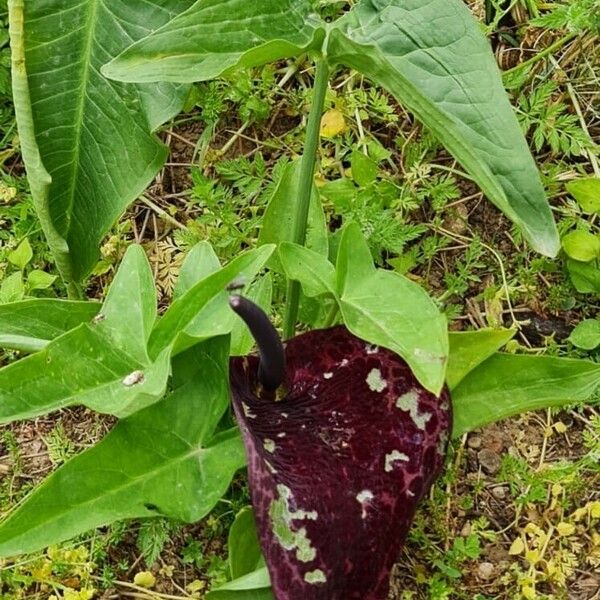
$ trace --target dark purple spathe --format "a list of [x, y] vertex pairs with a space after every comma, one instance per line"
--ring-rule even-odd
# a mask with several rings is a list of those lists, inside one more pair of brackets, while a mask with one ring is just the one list
[[238, 417], [248, 457], [250, 486], [261, 543], [277, 600], [383, 600], [387, 597], [390, 571], [400, 551], [420, 499], [425, 495], [443, 465], [451, 424], [450, 397], [445, 389], [439, 399], [422, 388], [403, 359], [388, 350], [371, 346], [340, 327], [303, 334], [286, 343], [286, 393], [280, 400], [257, 397], [257, 356], [231, 359], [231, 381], [235, 412]]

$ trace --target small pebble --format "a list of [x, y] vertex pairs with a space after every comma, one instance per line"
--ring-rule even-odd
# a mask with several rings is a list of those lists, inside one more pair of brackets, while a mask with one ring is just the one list
[[482, 449], [478, 454], [478, 460], [480, 464], [484, 471], [491, 475], [495, 474], [499, 471], [501, 464], [501, 459], [499, 455], [495, 452], [491, 450], [487, 449]]
[[500, 500], [502, 500], [506, 498], [507, 492], [507, 488], [504, 486], [498, 486], [491, 489], [491, 492], [494, 497]]
[[476, 435], [473, 435], [468, 438], [467, 443], [468, 446], [473, 449], [479, 449], [481, 446], [482, 442], [481, 437]]
[[478, 577], [485, 580], [491, 579], [494, 575], [495, 568], [493, 564], [489, 562], [483, 562], [478, 565]]

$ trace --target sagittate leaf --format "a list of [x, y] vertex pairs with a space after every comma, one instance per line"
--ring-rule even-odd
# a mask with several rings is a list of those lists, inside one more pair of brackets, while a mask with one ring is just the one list
[[16, 420], [32, 418], [71, 405], [84, 405], [96, 411], [124, 417], [159, 400], [164, 393], [170, 368], [170, 349], [165, 350], [154, 362], [140, 362], [115, 346], [110, 336], [96, 324], [83, 324], [50, 342], [43, 350], [0, 369], [0, 424]]
[[26, 352], [36, 352], [41, 350], [52, 340], [83, 323], [90, 323], [100, 310], [101, 304], [97, 302], [82, 302], [52, 299], [30, 299], [19, 302], [0, 305], [0, 347], [9, 348]]
[[148, 361], [147, 343], [156, 318], [157, 306], [156, 294], [152, 270], [142, 247], [134, 244], [129, 247], [112, 282], [98, 319], [100, 327], [105, 330], [112, 339], [115, 346], [131, 355], [141, 362]]
[[499, 71], [489, 45], [477, 23], [462, 0], [360, 0], [349, 13], [335, 23], [329, 36], [328, 59], [352, 67], [389, 91], [428, 126], [471, 175], [491, 201], [521, 228], [534, 249], [553, 257], [559, 250], [558, 236], [536, 167], [504, 90]]
[[336, 264], [336, 285], [338, 294], [344, 294], [347, 284], [352, 284], [354, 280], [365, 280], [374, 275], [376, 271], [371, 253], [365, 238], [358, 224], [354, 222], [350, 222], [343, 228], [341, 240], [338, 248]]
[[181, 267], [180, 272], [173, 291], [173, 300], [177, 300], [192, 288], [200, 281], [219, 270], [221, 266], [219, 259], [212, 246], [209, 242], [199, 242], [190, 249]]
[[279, 257], [286, 275], [290, 279], [300, 282], [303, 292], [308, 297], [314, 297], [325, 294], [336, 295], [336, 274], [334, 266], [328, 261], [326, 257], [297, 244], [289, 243], [281, 243], [279, 247]]
[[591, 396], [600, 384], [600, 364], [587, 361], [546, 356], [535, 356], [513, 355], [498, 353], [470, 372], [452, 392], [452, 398], [454, 413], [453, 436], [457, 437], [478, 427], [527, 411], [556, 406], [562, 406], [586, 400]]
[[366, 243], [357, 225], [353, 224], [345, 228], [340, 245], [337, 264], [338, 290], [341, 294], [339, 302], [344, 322], [353, 334], [363, 339], [394, 351], [407, 361], [416, 377], [424, 387], [436, 394], [440, 392], [444, 384], [448, 349], [448, 337], [446, 320], [433, 301], [419, 285], [397, 273], [376, 269], [372, 264]]
[[319, 47], [324, 36], [322, 30], [317, 29], [318, 21], [311, 17], [311, 3], [307, 0], [255, 0], [251, 3], [244, 0], [199, 0], [190, 9], [150, 35], [129, 48], [102, 69], [105, 75], [116, 80], [141, 82], [162, 81], [192, 82], [216, 78], [229, 68], [256, 66], [302, 53], [310, 47]]
[[[206, 304], [184, 330], [177, 336], [174, 347], [174, 353], [176, 354], [196, 344], [200, 341], [211, 337], [228, 334], [234, 321], [233, 316], [227, 304], [227, 293], [223, 290], [206, 303]], [[189, 251], [182, 265], [179, 276], [173, 291], [173, 300], [177, 300], [187, 292], [200, 281], [221, 269], [221, 265], [219, 259], [209, 242], [200, 242]]]
[[455, 388], [466, 375], [504, 346], [515, 335], [515, 330], [509, 329], [482, 329], [477, 331], [459, 332], [449, 332], [449, 355], [446, 381], [451, 391]]
[[169, 396], [160, 402], [118, 423], [108, 436], [97, 445], [71, 460], [53, 474], [0, 524], [0, 556], [12, 556], [33, 551], [69, 538], [93, 528], [121, 519], [164, 515], [188, 522], [196, 521], [208, 513], [226, 490], [234, 473], [245, 463], [243, 449], [237, 429], [215, 435], [215, 429], [228, 404], [229, 398], [227, 375], [228, 344], [226, 338], [217, 338], [180, 356], [192, 375]]
[[[185, 338], [188, 338], [187, 345], [191, 345], [189, 338], [198, 338], [196, 342], [203, 338], [230, 332], [236, 318], [227, 305], [227, 296], [223, 293], [226, 286], [233, 282], [236, 278], [251, 281], [273, 253], [274, 245], [266, 245], [240, 255], [225, 267], [200, 280], [174, 301], [153, 330], [149, 340], [149, 355], [155, 357], [172, 343], [179, 343], [178, 352], [185, 348]], [[221, 293], [221, 297], [216, 299], [208, 315], [209, 303]], [[215, 322], [214, 318], [223, 318], [225, 323]], [[176, 338], [184, 337], [184, 344]], [[201, 317], [204, 308], [208, 312]]]
[[[173, 352], [177, 354], [203, 340], [220, 335], [232, 334], [231, 343], [231, 352], [235, 355], [248, 353], [254, 345], [254, 341], [245, 326], [236, 316], [231, 309], [228, 302], [229, 295], [225, 290], [221, 290], [213, 297], [177, 337]], [[190, 250], [182, 266], [174, 291], [173, 298], [177, 300], [198, 283], [221, 269], [221, 264], [211, 245], [206, 242], [201, 242]], [[241, 285], [247, 285], [245, 295], [266, 310], [270, 310], [271, 298], [271, 280], [268, 274], [253, 285], [252, 281], [263, 266], [265, 261], [261, 258], [235, 276]]]
[[13, 68], [13, 85], [15, 108], [21, 146], [36, 211], [62, 275], [69, 283], [83, 279], [95, 264], [101, 239], [125, 208], [142, 192], [164, 162], [168, 151], [151, 132], [179, 110], [187, 93], [185, 88], [163, 83], [151, 86], [125, 85], [107, 80], [100, 73], [101, 66], [128, 46], [191, 6], [193, 0], [149, 0], [142, 3], [104, 3], [93, 0], [70, 3], [59, 0], [37, 2], [9, 1]]
[[[287, 164], [280, 179], [274, 190], [265, 213], [259, 237], [259, 244], [290, 242], [293, 240], [294, 223], [299, 193], [299, 186], [301, 163], [299, 159]], [[316, 187], [313, 185], [308, 216], [306, 240], [306, 247], [321, 255], [327, 256], [328, 248], [328, 238], [326, 220]], [[282, 267], [276, 254], [271, 258], [270, 265], [275, 270], [282, 271]]]
[[258, 359], [253, 356], [232, 360], [230, 369], [233, 400], [248, 456], [250, 488], [261, 544], [277, 600], [352, 598], [385, 600], [389, 587], [389, 574], [405, 538], [418, 503], [443, 465], [450, 425], [450, 407], [447, 389], [438, 398], [424, 389], [415, 378], [409, 366], [392, 351], [370, 347], [343, 327], [315, 330], [286, 342], [286, 369], [283, 397], [256, 396]]
[[146, 351], [147, 343], [156, 315], [156, 298], [150, 266], [141, 247], [134, 245], [129, 248], [111, 285], [101, 311], [90, 321], [82, 323], [44, 346], [42, 351], [0, 369], [0, 422], [32, 417], [74, 404], [82, 404], [98, 411], [124, 417], [159, 400], [164, 393], [170, 368], [169, 363], [171, 349], [167, 348], [150, 360]]

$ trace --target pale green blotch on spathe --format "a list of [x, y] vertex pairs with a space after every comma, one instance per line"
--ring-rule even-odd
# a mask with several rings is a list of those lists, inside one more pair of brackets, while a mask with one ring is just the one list
[[419, 395], [417, 391], [413, 390], [399, 397], [396, 402], [396, 407], [406, 412], [409, 412], [412, 420], [419, 429], [424, 430], [427, 423], [432, 417], [431, 413], [425, 412], [419, 415], [419, 408], [418, 403], [419, 399]]
[[276, 487], [280, 497], [272, 502], [269, 509], [269, 516], [270, 516], [274, 533], [282, 547], [287, 550], [295, 550], [297, 559], [302, 562], [310, 562], [316, 558], [316, 550], [308, 539], [306, 529], [302, 528], [297, 531], [292, 530], [291, 525], [291, 520], [316, 520], [318, 516], [316, 511], [307, 512], [302, 510], [290, 511], [289, 504], [289, 500], [292, 495], [291, 490], [286, 486], [281, 484]]
[[373, 368], [369, 373], [366, 379], [367, 384], [372, 391], [381, 392], [387, 387], [387, 382], [383, 378], [379, 369]]
[[418, 404], [419, 396], [416, 391], [412, 390], [399, 397], [396, 402], [397, 407], [404, 411], [411, 412], [416, 412], [418, 409]]
[[371, 500], [374, 498], [373, 493], [369, 490], [364, 490], [357, 494], [356, 499], [358, 502], [363, 503]]
[[391, 472], [394, 467], [394, 463], [399, 461], [406, 462], [410, 460], [407, 455], [397, 450], [393, 450], [393, 451], [385, 456], [385, 472]]
[[304, 575], [304, 579], [307, 583], [314, 584], [321, 583], [325, 583], [327, 580], [325, 573], [320, 569], [317, 569], [312, 571], [308, 572]]

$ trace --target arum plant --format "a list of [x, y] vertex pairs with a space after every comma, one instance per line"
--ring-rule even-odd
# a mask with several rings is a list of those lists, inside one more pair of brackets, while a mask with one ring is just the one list
[[[229, 304], [245, 322], [255, 338], [259, 353], [230, 360], [230, 381], [233, 403], [246, 451], [250, 489], [260, 544], [269, 571], [260, 568], [209, 594], [210, 600], [233, 598], [252, 591], [256, 598], [334, 600], [349, 598], [383, 600], [388, 597], [390, 569], [398, 558], [418, 505], [442, 470], [450, 437], [462, 435], [474, 426], [498, 420], [525, 407], [553, 405], [552, 379], [563, 382], [572, 394], [591, 394], [600, 382], [600, 368], [592, 363], [544, 357], [515, 356], [494, 352], [512, 337], [513, 331], [486, 331], [452, 335], [448, 382], [453, 388], [455, 419], [448, 385], [437, 396], [422, 386], [406, 362], [391, 350], [365, 342], [342, 325], [297, 335], [282, 345], [267, 316], [249, 300], [234, 295]], [[567, 381], [575, 367], [579, 386]]]
[[[101, 69], [108, 79], [140, 85], [164, 82], [183, 84], [213, 79], [234, 69], [307, 54], [316, 60], [315, 79], [303, 157], [290, 177], [296, 184], [291, 211], [288, 196], [275, 195], [265, 217], [285, 202], [291, 215], [289, 226], [272, 233], [268, 241], [306, 246], [313, 194], [313, 182], [323, 104], [331, 72], [340, 65], [351, 67], [387, 89], [437, 135], [490, 199], [516, 223], [533, 246], [543, 254], [555, 255], [559, 247], [556, 229], [534, 163], [503, 88], [495, 60], [479, 27], [461, 0], [418, 1], [408, 4], [401, 0], [361, 0], [332, 24], [322, 20], [309, 0], [262, 0], [249, 5], [243, 0], [230, 0], [226, 12], [217, 0], [199, 0], [174, 19], [133, 44]], [[334, 295], [340, 297], [339, 309], [350, 332], [395, 351], [409, 364], [421, 385], [438, 395], [444, 383], [448, 346], [445, 321], [433, 301], [411, 281], [375, 269], [354, 232], [337, 259], [339, 266]], [[283, 329], [286, 340], [295, 332], [301, 294], [299, 280], [287, 271], [288, 283]], [[328, 253], [326, 246], [314, 250], [322, 257]]]
[[[121, 418], [112, 431], [96, 445], [64, 463], [0, 522], [0, 557], [12, 557], [48, 546], [119, 519], [164, 516], [191, 523], [205, 516], [225, 493], [235, 472], [247, 462], [239, 431], [226, 414], [232, 397], [245, 446], [259, 531], [268, 571], [257, 562], [231, 571], [237, 579], [210, 593], [215, 600], [252, 590], [269, 599], [269, 572], [276, 598], [325, 598], [338, 584], [350, 597], [385, 598], [387, 576], [419, 501], [441, 468], [447, 439], [522, 411], [586, 401], [600, 382], [600, 364], [547, 356], [514, 355], [497, 352], [515, 333], [509, 330], [450, 333], [446, 385], [438, 396], [425, 388], [385, 335], [386, 344], [378, 343], [377, 315], [367, 302], [361, 310], [367, 317], [363, 336], [354, 335], [347, 324], [309, 332], [288, 340], [282, 348], [267, 320], [250, 301], [267, 309], [270, 305], [270, 278], [259, 274], [274, 252], [273, 245], [251, 250], [222, 268], [208, 243], [193, 247], [183, 265], [174, 301], [160, 319], [156, 315], [150, 267], [140, 247], [130, 247], [103, 304], [37, 299], [6, 305], [0, 310], [0, 326], [9, 332], [0, 337], [2, 344], [30, 354], [0, 370], [0, 422], [6, 423], [43, 414], [70, 405], [83, 405]], [[356, 227], [347, 227], [336, 266], [323, 259], [310, 262], [315, 252], [289, 243], [280, 246], [280, 261], [308, 293], [331, 297], [343, 315], [358, 302], [349, 290], [338, 294], [335, 280], [344, 281], [349, 241], [360, 240]], [[246, 318], [260, 345], [259, 357], [249, 353], [253, 344], [231, 306]], [[228, 296], [226, 286], [241, 276], [248, 282], [243, 299]], [[384, 273], [364, 263], [358, 270], [368, 282]], [[452, 395], [452, 424], [448, 394]]]
[[[42, 548], [119, 519], [164, 516], [192, 523], [210, 512], [246, 460], [266, 570], [232, 569], [233, 581], [210, 593], [216, 600], [244, 590], [260, 590], [281, 599], [386, 598], [389, 574], [419, 502], [442, 467], [448, 438], [526, 410], [589, 400], [600, 380], [599, 364], [553, 357], [499, 353], [514, 331], [451, 333], [437, 305], [415, 281], [375, 267], [365, 238], [356, 223], [345, 223], [335, 253], [329, 251], [325, 220], [313, 183], [323, 101], [332, 70], [346, 64], [388, 89], [439, 137], [490, 199], [520, 227], [535, 249], [552, 256], [558, 247], [554, 224], [533, 162], [506, 97], [492, 55], [478, 27], [460, 0], [360, 0], [338, 22], [324, 23], [307, 0], [200, 0], [196, 2], [145, 2], [143, 28], [130, 25], [143, 17], [123, 6], [110, 13], [91, 0], [77, 4], [85, 35], [78, 29], [61, 56], [81, 76], [70, 111], [51, 111], [52, 88], [41, 87], [52, 72], [43, 56], [50, 41], [60, 50], [63, 18], [70, 4], [55, 0], [40, 7], [11, 0], [17, 111], [28, 174], [47, 236], [72, 281], [82, 277], [93, 262], [93, 243], [162, 161], [163, 151], [149, 132], [175, 110], [183, 85], [224, 75], [230, 69], [307, 54], [316, 57], [315, 83], [303, 159], [289, 166], [267, 209], [260, 245], [222, 267], [208, 242], [194, 247], [185, 261], [170, 306], [159, 318], [150, 267], [140, 246], [129, 249], [103, 303], [31, 300], [0, 307], [0, 343], [30, 354], [0, 370], [0, 423], [29, 418], [75, 404], [121, 419], [105, 438], [58, 469], [0, 523], [0, 556], [10, 557]], [[93, 146], [100, 159], [81, 145], [95, 122], [96, 96], [107, 98], [128, 116], [116, 146], [108, 139]], [[271, 281], [266, 266], [286, 276], [288, 291], [284, 313], [284, 345], [257, 304], [270, 311]], [[329, 327], [295, 336], [299, 306], [308, 297], [329, 308]], [[56, 127], [44, 127], [63, 114], [68, 132], [76, 115], [75, 154], [51, 150]], [[100, 188], [93, 209], [103, 214], [89, 236], [78, 229], [97, 214], [84, 208], [88, 187]], [[97, 164], [119, 164], [109, 207]], [[132, 130], [136, 132], [130, 164], [118, 161]], [[230, 298], [226, 288], [241, 275], [248, 287]], [[259, 347], [259, 355], [250, 354], [254, 343], [236, 313], [245, 320]], [[119, 33], [119, 44], [108, 44], [111, 30]], [[227, 414], [232, 396], [237, 423]], [[40, 22], [47, 22], [47, 40], [40, 33]], [[117, 56], [100, 70], [98, 61]]]

